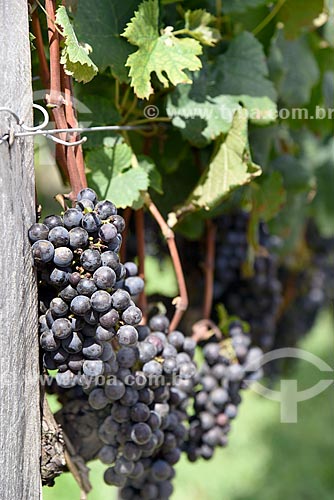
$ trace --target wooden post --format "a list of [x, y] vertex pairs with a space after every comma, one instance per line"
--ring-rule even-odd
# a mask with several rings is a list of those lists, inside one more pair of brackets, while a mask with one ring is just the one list
[[[0, 144], [0, 348], [0, 500], [39, 500], [41, 496], [40, 463], [40, 410], [36, 286], [27, 232], [29, 227], [35, 220], [33, 153], [33, 145], [32, 138], [20, 138], [13, 141], [11, 145], [7, 141]], [[28, 18], [28, 0], [0, 0], [0, 105], [10, 108], [29, 126], [32, 122], [32, 98], [30, 48]], [[19, 130], [15, 119], [5, 112], [0, 111], [0, 138], [10, 130]]]

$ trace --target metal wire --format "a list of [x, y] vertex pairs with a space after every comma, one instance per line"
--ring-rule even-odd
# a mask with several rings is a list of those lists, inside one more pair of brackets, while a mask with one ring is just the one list
[[[151, 125], [146, 124], [140, 125], [113, 125], [103, 126], [83, 127], [56, 129], [45, 129], [49, 123], [49, 115], [46, 109], [37, 104], [33, 103], [33, 108], [37, 109], [42, 112], [44, 118], [42, 123], [36, 126], [32, 127], [25, 125], [23, 120], [21, 120], [15, 112], [8, 108], [4, 107], [0, 107], [0, 112], [2, 111], [10, 113], [15, 119], [17, 123], [23, 130], [22, 132], [18, 131], [13, 133], [13, 138], [32, 136], [43, 136], [57, 143], [70, 147], [76, 146], [87, 141], [87, 137], [84, 137], [79, 140], [70, 142], [54, 136], [61, 134], [77, 134], [101, 131], [114, 131], [146, 129], [147, 130], [151, 129]], [[11, 134], [7, 133], [0, 137], [0, 144], [8, 140]]]

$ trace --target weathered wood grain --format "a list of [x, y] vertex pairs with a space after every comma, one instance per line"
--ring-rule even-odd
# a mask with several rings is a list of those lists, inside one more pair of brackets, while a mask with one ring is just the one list
[[[37, 500], [41, 499], [40, 462], [40, 416], [36, 287], [27, 232], [28, 228], [34, 220], [34, 189], [33, 146], [31, 137], [14, 141], [10, 148], [7, 142], [0, 145], [0, 500]], [[28, 0], [0, 0], [0, 106], [9, 107], [30, 125], [32, 120], [32, 100], [29, 31], [28, 26]], [[0, 111], [0, 137], [11, 128], [17, 128], [15, 120], [6, 113]]]

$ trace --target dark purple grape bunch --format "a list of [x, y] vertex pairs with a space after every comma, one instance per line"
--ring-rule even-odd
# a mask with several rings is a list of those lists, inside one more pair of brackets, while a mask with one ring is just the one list
[[199, 370], [199, 387], [194, 394], [193, 414], [189, 418], [188, 436], [184, 448], [190, 461], [195, 461], [199, 458], [210, 459], [213, 455], [216, 448], [226, 446], [228, 441], [227, 437], [230, 429], [230, 423], [237, 415], [239, 405], [241, 401], [241, 389], [247, 388], [250, 383], [261, 378], [263, 374], [259, 364], [263, 353], [259, 347], [251, 347], [251, 341], [250, 336], [246, 334], [241, 323], [235, 321], [230, 324], [227, 337], [222, 342], [208, 342], [203, 349], [204, 361]]
[[169, 324], [168, 318], [162, 314], [151, 318], [148, 326], [136, 326], [139, 341], [134, 345], [120, 345], [116, 350], [116, 359], [109, 362], [109, 378], [98, 387], [92, 385], [85, 389], [88, 394], [88, 402], [96, 411], [107, 410], [109, 414], [102, 423], [99, 429], [101, 448], [97, 457], [109, 466], [105, 472], [105, 483], [122, 488], [121, 498], [138, 498], [138, 495], [156, 495], [156, 498], [168, 498], [172, 491], [171, 481], [175, 473], [173, 468], [180, 458], [186, 432], [184, 423], [187, 419], [187, 408], [189, 404], [189, 396], [192, 392], [197, 379], [196, 367], [193, 360], [196, 344], [177, 330], [168, 334]]
[[135, 325], [139, 324], [143, 315], [132, 299], [144, 289], [144, 281], [137, 276], [137, 266], [130, 262], [121, 265], [118, 254], [122, 240], [121, 234], [125, 226], [123, 218], [117, 214], [116, 206], [108, 200], [99, 202], [93, 189], [87, 188], [79, 192], [76, 208], [68, 209], [62, 216], [52, 215], [45, 218], [43, 223], [36, 223], [29, 229], [29, 236], [32, 243], [32, 253], [38, 273], [40, 308], [40, 344], [44, 353], [43, 359], [45, 368], [58, 370], [57, 382], [64, 387], [70, 387], [76, 383], [78, 374], [83, 374], [88, 377], [96, 377], [108, 371], [108, 362], [115, 361], [116, 355], [112, 343], [113, 339], [120, 345], [134, 345], [137, 341], [138, 335]]

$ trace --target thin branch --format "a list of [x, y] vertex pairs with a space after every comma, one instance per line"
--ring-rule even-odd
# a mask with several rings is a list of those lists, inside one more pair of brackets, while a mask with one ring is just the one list
[[[140, 210], [135, 211], [135, 216], [136, 238], [137, 243], [138, 265], [138, 273], [141, 278], [145, 280], [145, 234], [144, 213], [143, 209], [138, 209]], [[146, 324], [147, 320], [147, 299], [146, 295], [145, 290], [139, 295], [139, 306], [143, 313], [143, 324]]]
[[86, 465], [84, 461], [76, 452], [70, 440], [66, 434], [63, 429], [63, 435], [65, 443], [66, 448], [65, 453], [66, 464], [69, 470], [72, 474], [80, 489], [80, 500], [87, 500], [87, 494], [91, 491], [92, 487], [90, 483], [88, 475], [89, 473], [89, 469]]
[[211, 314], [213, 298], [214, 273], [215, 265], [215, 250], [216, 228], [214, 224], [211, 220], [207, 220], [206, 223], [207, 230], [206, 233], [206, 245], [205, 274], [205, 289], [204, 293], [203, 316], [204, 319], [209, 319]]
[[[61, 91], [60, 55], [60, 47], [59, 34], [55, 27], [55, 20], [56, 2], [53, 0], [45, 0], [45, 5], [48, 31], [50, 60], [50, 93], [45, 97], [48, 104], [52, 109], [53, 117], [57, 128], [67, 128], [67, 125], [64, 110], [61, 106], [63, 106], [64, 100]], [[65, 147], [58, 144], [56, 146], [56, 160], [64, 171], [67, 178], [69, 178], [69, 174], [67, 166]]]
[[[70, 174], [73, 168], [78, 177], [77, 182], [74, 186], [71, 182], [75, 197], [80, 189], [87, 187], [87, 180], [85, 172], [84, 158], [83, 153], [82, 145], [80, 145], [75, 147], [67, 148], [67, 155], [69, 172]], [[65, 99], [65, 114], [67, 123], [70, 128], [78, 128], [78, 123], [75, 109], [73, 105], [73, 91], [72, 78], [64, 73], [64, 68], [62, 67], [63, 80]], [[70, 142], [74, 142], [81, 138], [78, 134], [70, 134]]]
[[255, 36], [263, 30], [277, 14], [282, 7], [286, 1], [287, 0], [279, 0], [276, 5], [272, 8], [271, 12], [254, 28], [252, 32]]
[[[56, 10], [56, 0], [45, 0], [45, 5], [47, 16], [48, 31], [50, 48], [50, 93], [47, 97], [48, 104], [52, 107], [53, 116], [57, 127], [60, 128], [77, 127], [77, 122], [72, 101], [72, 87], [71, 80], [65, 73], [64, 68], [60, 63], [60, 35], [55, 24]], [[72, 190], [70, 194], [72, 201], [76, 199], [77, 193], [83, 188], [87, 186], [83, 158], [82, 148], [79, 146], [75, 150], [61, 145], [56, 145], [56, 158], [66, 172], [70, 182]], [[69, 141], [76, 141], [76, 134], [72, 134]], [[64, 90], [64, 95], [61, 91]]]
[[40, 67], [39, 66], [41, 80], [43, 85], [45, 89], [48, 89], [50, 84], [50, 74], [48, 64], [45, 53], [44, 49], [44, 45], [40, 23], [38, 15], [38, 10], [35, 10], [32, 15], [32, 30], [35, 37], [35, 41], [34, 41], [37, 50]]
[[47, 97], [49, 105], [59, 107], [63, 105], [64, 101], [61, 91], [61, 82], [60, 59], [60, 38], [55, 26], [56, 8], [56, 0], [45, 0], [45, 6], [47, 14], [47, 21], [50, 52], [50, 95]]
[[180, 296], [175, 298], [173, 304], [177, 307], [170, 325], [170, 329], [171, 331], [175, 330], [188, 306], [188, 295], [184, 275], [177, 248], [175, 241], [174, 233], [163, 218], [158, 209], [152, 201], [149, 196], [147, 196], [146, 205], [147, 207], [158, 224], [166, 240], [172, 260], [178, 284]]

